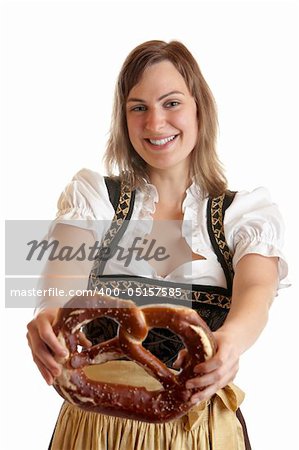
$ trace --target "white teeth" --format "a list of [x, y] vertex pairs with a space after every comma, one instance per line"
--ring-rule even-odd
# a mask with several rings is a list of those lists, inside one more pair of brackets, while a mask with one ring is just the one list
[[168, 142], [173, 140], [176, 136], [174, 135], [160, 140], [155, 140], [149, 139], [150, 143], [154, 145], [160, 146], [166, 144]]

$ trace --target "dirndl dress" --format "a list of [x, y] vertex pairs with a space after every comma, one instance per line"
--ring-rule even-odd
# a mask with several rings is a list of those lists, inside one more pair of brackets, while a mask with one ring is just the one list
[[[150, 423], [89, 412], [67, 402], [62, 405], [48, 450], [216, 450], [251, 450], [246, 425], [239, 407], [245, 395], [235, 384], [229, 384], [215, 394], [207, 401], [202, 402], [190, 410], [185, 416], [167, 423]], [[135, 192], [130, 190], [124, 181], [105, 178], [110, 200], [114, 207], [115, 213], [112, 223], [103, 240], [89, 278], [89, 289], [119, 290], [122, 294], [130, 288], [130, 292], [137, 288], [146, 289], [150, 287], [163, 288], [175, 287], [181, 289], [179, 303], [196, 310], [212, 331], [216, 331], [224, 322], [230, 308], [233, 276], [232, 255], [225, 239], [223, 223], [225, 211], [233, 201], [235, 193], [229, 191], [216, 198], [210, 198], [207, 205], [207, 228], [212, 246], [226, 277], [227, 287], [223, 287], [177, 283], [138, 276], [108, 275], [104, 273], [106, 262], [105, 251], [108, 247], [111, 251], [119, 242], [125, 232], [133, 210]], [[118, 383], [133, 384], [145, 387], [149, 390], [159, 389], [159, 382], [153, 378], [144, 370], [132, 361], [126, 360], [118, 360], [91, 367], [88, 376], [93, 379]], [[183, 346], [181, 339], [169, 329], [156, 329], [150, 331], [142, 345], [171, 368]], [[107, 317], [101, 317], [86, 325], [84, 331], [89, 340], [94, 344], [110, 339], [117, 334], [118, 323]], [[157, 303], [174, 303], [172, 299], [164, 296], [153, 299]], [[141, 305], [141, 298], [133, 298], [137, 304]], [[132, 300], [132, 294], [126, 298]]]

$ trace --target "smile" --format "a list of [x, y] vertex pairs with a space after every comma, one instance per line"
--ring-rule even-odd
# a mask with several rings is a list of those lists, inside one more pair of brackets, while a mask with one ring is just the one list
[[162, 139], [156, 140], [152, 139], [148, 139], [148, 141], [152, 144], [157, 146], [161, 146], [164, 145], [173, 140], [178, 136], [174, 135]]

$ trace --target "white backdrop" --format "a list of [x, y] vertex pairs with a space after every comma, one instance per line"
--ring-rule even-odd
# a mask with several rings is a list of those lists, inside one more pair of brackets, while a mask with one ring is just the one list
[[[149, 39], [180, 40], [193, 52], [216, 98], [219, 110], [220, 135], [218, 144], [220, 156], [226, 167], [231, 190], [252, 189], [260, 185], [267, 186], [283, 214], [287, 228], [285, 251], [290, 264], [290, 277], [294, 287], [280, 292], [271, 310], [269, 324], [257, 343], [242, 357], [240, 370], [236, 382], [247, 394], [242, 409], [245, 416], [254, 450], [268, 450], [295, 449], [298, 444], [297, 430], [298, 374], [297, 343], [298, 291], [295, 278], [297, 233], [298, 121], [298, 2], [246, 1], [231, 2], [145, 1], [132, 2], [44, 1], [34, 2], [2, 2], [2, 83], [2, 145], [6, 165], [1, 177], [6, 219], [51, 219], [55, 215], [58, 196], [75, 172], [84, 167], [101, 171], [101, 158], [108, 133], [114, 85], [118, 71], [128, 52], [139, 43]], [[31, 359], [25, 336], [27, 323], [34, 313], [31, 309], [2, 309], [2, 340], [5, 356], [2, 360], [2, 406], [5, 418], [3, 450], [43, 450], [47, 448], [61, 402], [55, 391], [44, 382]]]

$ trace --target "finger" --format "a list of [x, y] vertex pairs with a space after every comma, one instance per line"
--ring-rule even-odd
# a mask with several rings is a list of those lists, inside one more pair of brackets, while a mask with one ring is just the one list
[[33, 359], [36, 364], [38, 368], [38, 369], [48, 385], [52, 385], [54, 381], [54, 377], [53, 376], [50, 372], [39, 359], [36, 355]]
[[231, 380], [231, 375], [229, 375], [226, 381], [214, 383], [210, 385], [204, 386], [206, 387], [201, 388], [200, 392], [195, 393], [191, 398], [190, 400], [192, 404], [196, 404], [202, 401], [206, 401], [208, 400], [220, 389], [226, 386]]
[[201, 374], [208, 373], [213, 371], [216, 370], [222, 366], [224, 362], [222, 360], [219, 356], [215, 356], [210, 359], [202, 363], [197, 364], [194, 368], [194, 373]]
[[38, 350], [34, 355], [34, 359], [38, 358], [51, 374], [53, 377], [58, 376], [59, 376], [61, 372], [61, 368], [60, 364], [56, 361], [55, 360], [53, 356], [45, 345], [41, 345], [38, 349]]
[[45, 344], [50, 348], [53, 353], [59, 356], [66, 356], [68, 352], [67, 352], [66, 348], [61, 345], [56, 336], [51, 325], [48, 320], [44, 320], [42, 318], [38, 324], [38, 332], [40, 337]]
[[173, 364], [173, 368], [178, 369], [180, 369], [184, 361], [187, 354], [187, 350], [186, 349], [182, 349], [178, 354], [178, 356], [176, 360]]
[[203, 401], [207, 401], [208, 400], [214, 395], [217, 390], [216, 391], [212, 385], [211, 387], [207, 387], [205, 390], [195, 394], [191, 397], [190, 402], [193, 404], [197, 404]]
[[79, 342], [81, 346], [86, 347], [90, 347], [92, 346], [92, 342], [88, 339], [84, 333], [80, 331], [79, 334]]
[[228, 383], [232, 382], [235, 377], [239, 367], [238, 361], [231, 366], [226, 367], [222, 367], [210, 373], [199, 376], [194, 378], [187, 381], [186, 386], [189, 389], [195, 388], [204, 389], [210, 386], [214, 386], [216, 390], [227, 385]]
[[220, 382], [221, 378], [221, 374], [215, 371], [211, 373], [199, 376], [191, 379], [186, 382], [186, 387], [187, 389], [200, 388], [204, 388], [210, 385]]
[[27, 337], [29, 346], [31, 349], [33, 360], [39, 362], [49, 371], [52, 376], [57, 376], [61, 373], [61, 368], [60, 364], [56, 361], [48, 347], [40, 338], [37, 332], [35, 331], [30, 335], [28, 332]]

